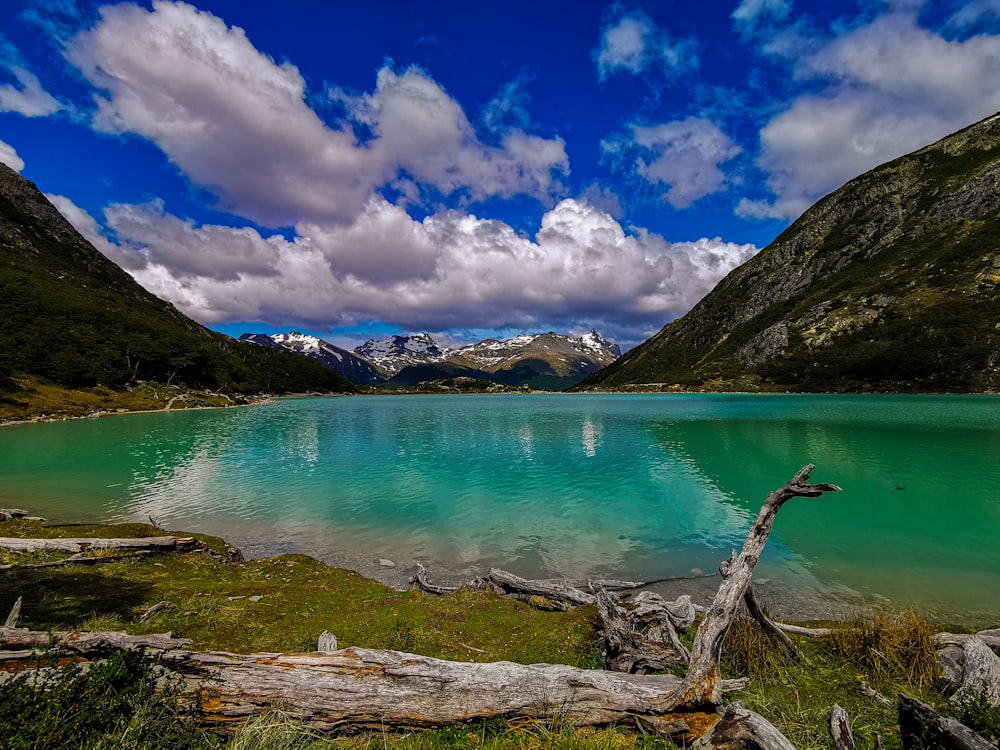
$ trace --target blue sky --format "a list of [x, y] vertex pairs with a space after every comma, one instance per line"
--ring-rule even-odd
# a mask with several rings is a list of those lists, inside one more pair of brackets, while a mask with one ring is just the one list
[[579, 333], [593, 327], [628, 349], [692, 307], [722, 276], [761, 249], [815, 200], [857, 174], [1000, 110], [1000, 0], [953, 2], [807, 2], [780, 0], [633, 3], [573, 2], [435, 3], [217, 0], [99, 3], [69, 0], [5, 0], [0, 9], [0, 159], [36, 183], [87, 238], [146, 287], [201, 322], [235, 336], [244, 331], [304, 330], [349, 347], [384, 333], [428, 331], [445, 344], [545, 330]]

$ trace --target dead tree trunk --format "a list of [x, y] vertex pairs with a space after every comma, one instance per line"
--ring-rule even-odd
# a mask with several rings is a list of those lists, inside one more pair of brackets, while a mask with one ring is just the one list
[[74, 553], [100, 549], [157, 550], [180, 550], [189, 551], [197, 548], [197, 539], [186, 537], [162, 536], [160, 537], [116, 538], [16, 538], [0, 537], [0, 548], [18, 552], [32, 552], [42, 550], [64, 551]]
[[840, 491], [838, 486], [830, 484], [809, 484], [808, 479], [814, 466], [810, 464], [804, 467], [785, 485], [769, 494], [746, 538], [740, 555], [733, 553], [732, 557], [721, 565], [722, 582], [696, 633], [688, 673], [679, 689], [663, 697], [663, 705], [676, 710], [696, 710], [719, 705], [721, 701], [721, 682], [719, 678], [719, 669], [724, 638], [735, 617], [739, 605], [745, 598], [753, 572], [773, 526], [775, 516], [785, 502], [795, 497], [820, 497], [823, 493]]

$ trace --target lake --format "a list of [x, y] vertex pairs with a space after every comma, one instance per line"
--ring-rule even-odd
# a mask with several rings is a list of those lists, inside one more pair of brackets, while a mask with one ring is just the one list
[[[22, 507], [50, 519], [113, 522], [154, 520], [163, 527], [221, 535], [252, 555], [299, 551], [382, 578], [407, 577], [421, 561], [439, 582], [462, 580], [495, 565], [527, 577], [592, 576], [639, 579], [713, 572], [742, 538], [765, 497], [807, 463], [817, 464], [811, 480], [838, 483], [844, 491], [815, 499], [795, 498], [783, 507], [755, 577], [780, 600], [784, 595], [894, 607], [914, 605], [937, 619], [988, 624], [1000, 622], [1000, 398], [988, 396], [874, 396], [639, 394], [374, 396], [282, 400], [262, 407], [132, 415], [0, 428], [0, 506]], [[393, 560], [396, 569], [380, 568], [379, 559]]]

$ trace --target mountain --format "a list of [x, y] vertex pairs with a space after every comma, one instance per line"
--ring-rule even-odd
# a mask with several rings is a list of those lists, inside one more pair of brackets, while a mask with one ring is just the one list
[[389, 378], [410, 365], [420, 365], [442, 361], [448, 357], [450, 353], [447, 349], [441, 349], [429, 334], [415, 334], [405, 336], [395, 335], [386, 339], [370, 339], [360, 346], [355, 348], [354, 353], [375, 365]]
[[377, 351], [379, 359], [373, 360], [393, 374], [387, 384], [407, 386], [420, 382], [445, 378], [468, 377], [510, 385], [524, 385], [545, 390], [560, 390], [573, 385], [589, 374], [614, 361], [620, 354], [619, 348], [593, 331], [576, 338], [551, 332], [517, 337], [501, 341], [490, 339], [456, 349], [441, 349], [426, 333], [415, 337], [395, 337], [385, 342], [370, 341], [354, 351], [371, 356]]
[[272, 348], [286, 349], [306, 356], [318, 362], [327, 369], [338, 373], [354, 384], [370, 385], [382, 382], [385, 378], [372, 363], [348, 350], [336, 346], [320, 338], [296, 332], [270, 335], [246, 333], [240, 336], [240, 340]]
[[623, 388], [652, 383], [654, 388], [737, 390], [956, 392], [1000, 391], [1000, 115], [995, 115], [934, 144], [879, 167], [855, 179], [816, 203], [764, 250], [731, 273], [691, 311], [606, 368], [583, 381], [579, 388]]
[[100, 385], [120, 390], [139, 380], [240, 393], [353, 390], [353, 386], [339, 376], [290, 353], [253, 346], [211, 331], [185, 316], [170, 304], [150, 294], [82, 237], [32, 183], [0, 163], [0, 317], [4, 322], [4, 343], [0, 351], [0, 390], [14, 391], [19, 377], [39, 378], [65, 388], [83, 388]]

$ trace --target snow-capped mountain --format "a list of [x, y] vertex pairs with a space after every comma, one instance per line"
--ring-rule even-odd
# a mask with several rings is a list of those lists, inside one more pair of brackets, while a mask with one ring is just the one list
[[453, 354], [452, 350], [441, 348], [426, 332], [405, 336], [396, 335], [385, 339], [371, 339], [353, 350], [355, 354], [374, 364], [389, 377], [394, 375], [407, 366], [441, 362]]
[[274, 348], [282, 348], [302, 354], [316, 360], [326, 368], [340, 373], [351, 382], [357, 384], [371, 384], [382, 382], [385, 378], [372, 363], [348, 350], [336, 346], [322, 339], [297, 332], [270, 335], [245, 333], [239, 339]]
[[371, 362], [390, 377], [390, 384], [409, 385], [422, 381], [460, 376], [470, 377], [514, 385], [525, 385], [554, 389], [565, 388], [614, 361], [621, 354], [618, 346], [605, 340], [595, 330], [577, 338], [551, 332], [540, 334], [524, 335], [501, 341], [490, 339], [455, 349], [442, 348], [427, 333], [368, 341], [353, 351]]

